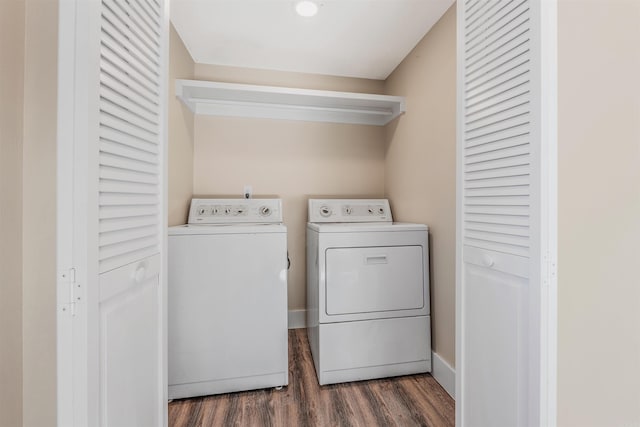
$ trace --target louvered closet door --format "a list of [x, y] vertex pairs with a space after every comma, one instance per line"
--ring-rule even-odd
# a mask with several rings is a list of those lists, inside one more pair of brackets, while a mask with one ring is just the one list
[[459, 377], [457, 393], [458, 425], [504, 427], [536, 425], [539, 419], [538, 385], [539, 341], [536, 332], [538, 319], [536, 293], [540, 288], [539, 273], [541, 267], [539, 218], [541, 165], [540, 160], [540, 57], [537, 36], [539, 32], [539, 2], [526, 0], [467, 0], [458, 2], [458, 103], [458, 342], [457, 373]]
[[160, 280], [163, 221], [161, 197], [163, 188], [163, 141], [162, 80], [163, 7], [160, 0], [102, 0], [100, 7], [100, 33], [98, 127], [98, 238], [99, 300], [99, 408], [100, 426], [157, 426], [163, 424], [163, 294]]

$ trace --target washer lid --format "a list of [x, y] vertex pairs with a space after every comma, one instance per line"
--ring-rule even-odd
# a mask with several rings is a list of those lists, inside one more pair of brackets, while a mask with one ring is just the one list
[[413, 231], [428, 231], [428, 226], [424, 224], [396, 222], [388, 223], [378, 222], [380, 223], [308, 223], [307, 227], [311, 230], [321, 233], [331, 233], [376, 232]]
[[286, 226], [282, 224], [263, 224], [188, 224], [168, 227], [168, 236], [185, 235], [209, 235], [232, 234], [250, 234], [273, 233], [286, 233]]

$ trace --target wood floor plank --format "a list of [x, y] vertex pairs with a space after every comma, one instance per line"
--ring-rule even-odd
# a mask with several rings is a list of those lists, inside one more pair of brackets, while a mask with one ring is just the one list
[[320, 387], [317, 381], [305, 329], [289, 330], [289, 385], [281, 390], [269, 389], [209, 396], [172, 401], [169, 405], [169, 427], [227, 427], [231, 426], [250, 427], [322, 427], [326, 426], [353, 427], [397, 426], [402, 427], [419, 426], [442, 427], [455, 426], [455, 409], [453, 400], [429, 374], [329, 385]]
[[416, 377], [412, 377], [406, 384], [407, 391], [413, 396], [413, 400], [422, 413], [426, 414], [430, 425], [455, 425], [455, 420], [454, 416], [455, 412], [454, 402], [444, 389], [430, 376], [430, 381], [421, 381]]
[[393, 425], [393, 414], [389, 411], [387, 409], [373, 391], [369, 383], [368, 382], [358, 383], [361, 386], [357, 388], [361, 401], [366, 402], [366, 408], [362, 409], [363, 414], [361, 420], [363, 426], [380, 425], [390, 426]]
[[[203, 407], [202, 416], [197, 425], [207, 426], [208, 425], [214, 426], [215, 425], [223, 425], [225, 416], [229, 409], [229, 394], [214, 396], [210, 396], [202, 398], [202, 405]], [[197, 399], [188, 399], [192, 401]]]

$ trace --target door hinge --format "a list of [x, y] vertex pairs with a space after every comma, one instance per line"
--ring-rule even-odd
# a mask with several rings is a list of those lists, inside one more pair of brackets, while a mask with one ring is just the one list
[[543, 257], [544, 272], [543, 273], [543, 283], [545, 287], [551, 286], [555, 283], [557, 274], [557, 264], [555, 258], [553, 258], [549, 252], [546, 252]]
[[63, 294], [60, 300], [61, 311], [74, 317], [75, 313], [75, 305], [78, 298], [76, 297], [78, 285], [76, 281], [76, 269], [72, 267], [61, 272], [59, 276], [60, 282], [60, 287]]

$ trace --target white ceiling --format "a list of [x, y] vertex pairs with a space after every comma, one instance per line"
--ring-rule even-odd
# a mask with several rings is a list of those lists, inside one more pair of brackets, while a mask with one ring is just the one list
[[295, 13], [295, 0], [171, 0], [171, 20], [193, 58], [198, 63], [378, 79], [385, 79], [454, 2], [453, 0], [319, 0], [319, 13], [313, 18], [302, 18]]

